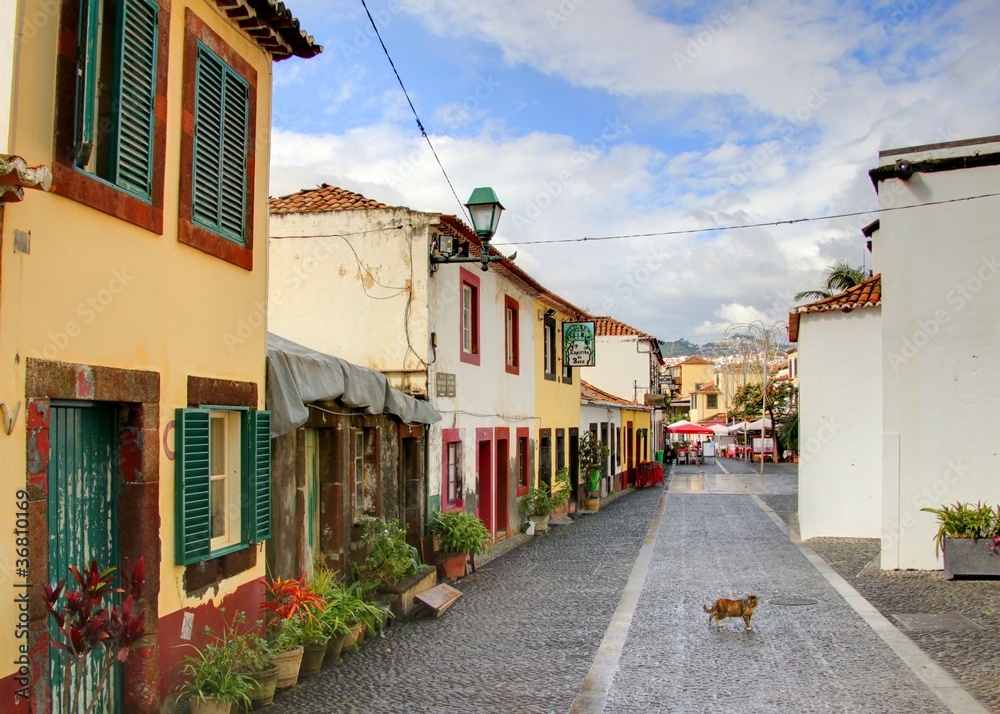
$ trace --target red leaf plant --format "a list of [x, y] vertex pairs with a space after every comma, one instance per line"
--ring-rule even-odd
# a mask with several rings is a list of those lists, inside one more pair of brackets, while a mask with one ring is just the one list
[[[134, 603], [141, 595], [145, 575], [144, 558], [140, 557], [133, 567], [127, 558], [121, 573], [122, 587], [115, 587], [113, 581], [115, 567], [100, 568], [95, 559], [82, 568], [71, 566], [67, 568], [76, 584], [76, 589], [66, 590], [67, 579], [60, 580], [55, 587], [43, 585], [43, 596], [48, 612], [56, 625], [56, 631], [49, 644], [64, 664], [61, 694], [61, 709], [67, 714], [80, 711], [80, 700], [87, 662], [94, 650], [104, 650], [100, 678], [94, 691], [89, 692], [90, 700], [85, 713], [90, 714], [102, 700], [114, 663], [126, 661], [131, 650], [145, 646], [144, 612], [136, 612]], [[109, 609], [104, 600], [112, 598], [116, 593], [126, 593], [124, 602]]]
[[304, 573], [299, 579], [289, 578], [281, 578], [269, 581], [262, 579], [267, 589], [268, 600], [261, 606], [263, 610], [275, 619], [282, 620], [291, 620], [297, 616], [315, 618], [315, 613], [323, 611], [327, 602], [317, 593], [312, 588], [311, 584], [306, 582], [306, 577]]

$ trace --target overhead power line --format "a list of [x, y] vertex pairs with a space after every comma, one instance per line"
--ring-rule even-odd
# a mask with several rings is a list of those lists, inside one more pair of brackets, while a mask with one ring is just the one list
[[363, 6], [384, 52], [402, 90], [422, 136], [426, 141], [456, 201], [460, 207], [460, 214], [468, 218], [471, 224], [471, 217], [467, 216], [467, 212], [458, 195], [439, 157], [407, 91], [393, 61], [382, 38], [376, 23], [367, 5], [365, 0], [361, 0]]
[[656, 232], [616, 235], [610, 236], [506, 242], [502, 244], [511, 246], [617, 240], [635, 238], [683, 235], [763, 227], [769, 227], [861, 216], [960, 202], [1000, 196], [999, 192], [959, 198], [928, 202], [911, 206], [888, 207], [854, 212], [763, 222]]

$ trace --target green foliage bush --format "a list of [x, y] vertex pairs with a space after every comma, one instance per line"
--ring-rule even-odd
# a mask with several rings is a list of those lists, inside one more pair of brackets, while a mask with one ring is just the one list
[[371, 550], [365, 560], [355, 566], [355, 574], [358, 579], [366, 582], [397, 583], [416, 573], [420, 565], [418, 551], [406, 542], [406, 527], [400, 524], [397, 519], [384, 520], [364, 515], [359, 523], [362, 533], [362, 543]]
[[490, 539], [490, 533], [480, 519], [473, 514], [458, 509], [458, 511], [437, 512], [433, 514], [430, 525], [430, 531], [437, 539], [442, 553], [465, 553], [476, 555], [487, 550]]

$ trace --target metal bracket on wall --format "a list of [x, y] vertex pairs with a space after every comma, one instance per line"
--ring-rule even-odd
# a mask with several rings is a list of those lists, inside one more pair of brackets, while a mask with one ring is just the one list
[[11, 413], [6, 401], [0, 401], [0, 411], [3, 417], [4, 429], [7, 435], [11, 435], [15, 426], [21, 405], [21, 401], [19, 400]]

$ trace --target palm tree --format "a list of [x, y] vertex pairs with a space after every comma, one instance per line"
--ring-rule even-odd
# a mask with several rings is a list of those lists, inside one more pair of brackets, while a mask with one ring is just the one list
[[848, 289], [869, 278], [869, 273], [862, 267], [854, 267], [845, 261], [839, 261], [828, 266], [825, 288], [817, 290], [810, 290], [797, 293], [794, 297], [794, 301], [825, 299]]

